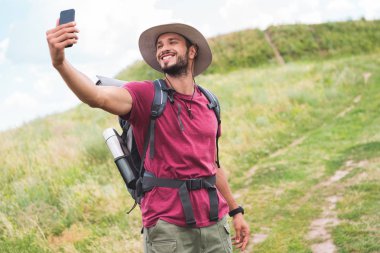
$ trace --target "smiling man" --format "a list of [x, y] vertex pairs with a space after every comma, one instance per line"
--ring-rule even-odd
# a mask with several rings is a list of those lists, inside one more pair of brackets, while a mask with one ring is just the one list
[[[220, 127], [217, 123], [214, 112], [208, 108], [208, 101], [193, 78], [205, 71], [212, 61], [212, 54], [206, 39], [199, 31], [188, 25], [175, 23], [152, 27], [141, 34], [139, 41], [140, 52], [147, 64], [157, 71], [164, 73], [166, 85], [171, 92], [172, 99], [156, 122], [155, 131], [155, 145], [147, 150], [154, 148], [154, 155], [144, 160], [145, 176], [153, 178], [151, 190], [145, 192], [141, 202], [141, 207], [144, 230], [144, 251], [149, 253], [192, 252], [232, 252], [230, 232], [226, 214], [232, 217], [235, 234], [235, 247], [245, 250], [249, 240], [249, 227], [243, 218], [244, 210], [234, 200], [224, 172], [218, 163], [216, 139], [220, 134]], [[126, 83], [123, 87], [103, 87], [95, 86], [90, 79], [70, 65], [64, 55], [64, 46], [76, 43], [78, 30], [74, 22], [56, 27], [46, 32], [53, 66], [57, 69], [68, 86], [83, 102], [129, 120], [134, 128], [134, 134], [139, 152], [143, 151], [145, 135], [148, 129], [154, 92], [154, 86], [152, 81]], [[172, 187], [172, 182], [182, 180], [184, 187]], [[160, 179], [165, 182], [159, 184]]]

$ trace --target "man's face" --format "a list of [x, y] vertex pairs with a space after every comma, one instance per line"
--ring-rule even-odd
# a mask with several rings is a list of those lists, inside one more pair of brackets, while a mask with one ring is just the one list
[[187, 73], [188, 63], [188, 50], [186, 44], [185, 38], [178, 34], [174, 33], [166, 33], [161, 35], [160, 35], [157, 41], [156, 46], [156, 56], [157, 60], [161, 67], [164, 72], [170, 75], [179, 75]]

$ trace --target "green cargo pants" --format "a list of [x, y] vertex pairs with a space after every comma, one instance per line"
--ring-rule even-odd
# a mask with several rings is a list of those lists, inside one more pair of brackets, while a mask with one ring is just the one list
[[144, 228], [144, 252], [147, 253], [225, 253], [232, 253], [232, 248], [230, 234], [230, 229], [226, 217], [223, 218], [215, 224], [207, 227], [199, 228], [180, 227], [161, 220], [159, 220], [155, 226], [150, 228]]

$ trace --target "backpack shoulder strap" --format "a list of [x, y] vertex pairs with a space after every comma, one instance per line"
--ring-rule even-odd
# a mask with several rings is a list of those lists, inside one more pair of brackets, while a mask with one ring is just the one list
[[154, 98], [151, 107], [151, 116], [149, 126], [149, 137], [150, 155], [150, 159], [153, 159], [154, 155], [155, 148], [154, 139], [155, 123], [157, 119], [161, 116], [166, 106], [167, 98], [168, 98], [168, 94], [166, 91], [166, 84], [164, 80], [160, 79], [156, 79], [153, 83], [154, 83]]
[[220, 105], [218, 100], [216, 96], [211, 92], [205, 88], [198, 85], [198, 87], [203, 94], [205, 95], [209, 102], [208, 107], [210, 109], [214, 110], [216, 117], [217, 117], [218, 125], [221, 123], [220, 109]]
[[154, 89], [154, 96], [151, 107], [151, 114], [147, 132], [144, 141], [143, 152], [141, 156], [140, 174], [142, 177], [144, 172], [143, 168], [147, 150], [150, 145], [150, 158], [153, 159], [155, 146], [154, 143], [154, 134], [155, 124], [156, 120], [160, 117], [163, 112], [165, 108], [168, 96], [167, 92], [165, 92], [166, 84], [164, 80], [160, 79], [156, 79], [153, 83]]
[[205, 88], [202, 87], [198, 85], [198, 87], [203, 94], [205, 95], [209, 102], [208, 107], [208, 108], [213, 110], [216, 116], [218, 125], [218, 129], [216, 137], [216, 144], [217, 152], [216, 163], [218, 167], [219, 168], [220, 168], [219, 155], [219, 147], [218, 143], [219, 137], [218, 133], [219, 133], [221, 121], [221, 114], [220, 105], [218, 100], [216, 96], [211, 92]]
[[160, 79], [157, 79], [153, 81], [154, 87], [154, 97], [151, 108], [151, 119], [155, 118], [156, 119], [162, 114], [164, 109], [166, 105], [168, 95], [166, 91], [165, 93], [166, 88], [166, 84], [164, 80]]

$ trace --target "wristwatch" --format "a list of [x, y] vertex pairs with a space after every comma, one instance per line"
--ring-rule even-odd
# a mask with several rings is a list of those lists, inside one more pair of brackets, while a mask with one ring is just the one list
[[230, 217], [232, 217], [239, 213], [245, 214], [244, 213], [244, 209], [240, 206], [232, 210], [228, 213]]

